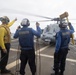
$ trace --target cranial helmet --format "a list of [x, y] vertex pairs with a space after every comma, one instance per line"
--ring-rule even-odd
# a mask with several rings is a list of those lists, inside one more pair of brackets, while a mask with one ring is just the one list
[[10, 21], [8, 17], [7, 16], [3, 16], [1, 20], [2, 22], [7, 23]]
[[62, 22], [64, 23], [60, 23], [59, 26], [61, 28], [66, 28], [68, 24], [69, 23]]
[[21, 25], [24, 26], [29, 26], [30, 24], [29, 20], [26, 18], [22, 20]]

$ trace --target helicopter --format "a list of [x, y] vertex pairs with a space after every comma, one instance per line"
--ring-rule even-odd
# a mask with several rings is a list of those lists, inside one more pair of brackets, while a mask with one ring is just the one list
[[56, 23], [48, 25], [45, 27], [41, 35], [41, 39], [45, 42], [48, 42], [49, 44], [53, 44], [51, 43], [55, 44], [56, 40], [55, 41], [56, 34], [60, 29], [59, 24], [62, 22], [66, 22], [65, 19], [55, 18], [50, 21], [56, 21]]
[[[59, 24], [63, 23], [67, 23], [67, 25], [69, 21], [68, 18], [68, 12], [65, 12], [58, 17], [59, 18], [51, 18], [38, 15], [36, 15], [30, 14], [37, 17], [47, 18], [45, 19], [52, 19], [50, 20], [43, 20], [39, 22], [52, 21], [56, 21], [58, 22], [53, 24], [47, 25], [48, 26], [43, 29], [43, 31], [42, 36], [41, 34], [41, 39], [46, 42], [49, 42], [50, 44], [53, 43], [55, 44], [56, 42], [56, 38], [55, 40], [56, 34], [60, 29]], [[71, 37], [72, 42], [73, 46], [75, 44], [74, 40], [74, 36], [73, 33]], [[70, 19], [72, 20], [76, 20], [76, 19]], [[69, 28], [69, 27], [70, 26], [66, 27]], [[66, 16], [66, 20], [65, 18]]]

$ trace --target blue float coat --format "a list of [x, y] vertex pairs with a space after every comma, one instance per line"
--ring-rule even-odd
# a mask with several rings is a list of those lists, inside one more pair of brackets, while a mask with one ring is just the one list
[[21, 47], [21, 49], [26, 50], [28, 50], [34, 48], [34, 35], [38, 37], [40, 37], [41, 31], [41, 29], [38, 25], [37, 27], [37, 31], [33, 30], [35, 29], [29, 28], [27, 26], [23, 26], [23, 28], [21, 28], [21, 29], [16, 31], [14, 35], [14, 38], [19, 38], [19, 43]]
[[72, 25], [70, 25], [70, 30], [66, 28], [64, 29], [62, 29], [57, 33], [56, 38], [56, 43], [55, 52], [57, 53], [60, 49], [64, 48], [68, 48], [68, 45], [70, 41], [70, 36], [73, 32], [74, 34], [74, 29]]

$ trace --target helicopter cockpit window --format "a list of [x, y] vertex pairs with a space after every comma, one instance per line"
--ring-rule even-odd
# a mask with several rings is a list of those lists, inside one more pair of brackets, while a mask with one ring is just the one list
[[47, 32], [51, 31], [50, 30], [49, 24], [48, 26], [47, 24], [46, 31]]

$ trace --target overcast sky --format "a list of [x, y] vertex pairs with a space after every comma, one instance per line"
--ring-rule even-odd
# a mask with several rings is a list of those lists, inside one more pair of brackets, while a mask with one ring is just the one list
[[[33, 14], [33, 16], [26, 13], [35, 14], [36, 15], [45, 16], [51, 18], [60, 17], [58, 16], [66, 11], [69, 13], [69, 17], [67, 18], [72, 19], [76, 19], [76, 1], [74, 0], [0, 0], [0, 16], [5, 16], [5, 15], [9, 17], [11, 21], [12, 20], [16, 17], [17, 17], [18, 21], [17, 19], [17, 23], [16, 21], [15, 23], [11, 28], [11, 32], [15, 32], [16, 29], [19, 24], [20, 26], [20, 23], [23, 18], [27, 18], [31, 21], [48, 20], [49, 19], [34, 16]], [[41, 27], [40, 25], [40, 27], [43, 28], [47, 25], [51, 23], [50, 21], [48, 22], [40, 22]], [[30, 27], [35, 28], [35, 22], [31, 22], [31, 23]], [[76, 23], [76, 20], [69, 20], [73, 23]], [[75, 29], [76, 27], [76, 25], [74, 24]]]

